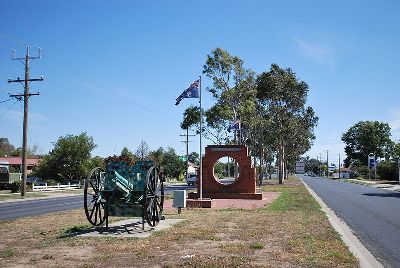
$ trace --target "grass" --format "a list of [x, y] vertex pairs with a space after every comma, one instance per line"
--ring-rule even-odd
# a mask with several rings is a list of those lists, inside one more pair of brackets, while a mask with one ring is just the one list
[[14, 256], [14, 248], [12, 247], [6, 247], [5, 250], [4, 248], [0, 254], [1, 257], [4, 258], [9, 258], [13, 256]]
[[[284, 185], [279, 185], [274, 181], [263, 187], [262, 191], [276, 191], [281, 193], [277, 200], [266, 208], [249, 210], [230, 209], [218, 210], [196, 209], [185, 209], [178, 215], [175, 209], [165, 211], [166, 218], [183, 218], [187, 220], [144, 239], [114, 238], [95, 238], [70, 236], [74, 233], [84, 231], [90, 228], [84, 215], [83, 209], [50, 214], [38, 217], [30, 217], [18, 220], [1, 222], [0, 229], [2, 236], [0, 248], [3, 257], [6, 251], [9, 257], [0, 259], [0, 267], [7, 267], [11, 262], [14, 266], [75, 267], [113, 267], [120, 266], [143, 267], [143, 265], [150, 267], [358, 267], [357, 261], [340, 239], [339, 235], [334, 231], [316, 202], [308, 193], [300, 181], [289, 178]], [[62, 258], [54, 258], [50, 256], [62, 256]]]
[[24, 198], [19, 194], [21, 193], [13, 193], [1, 194], [0, 197], [0, 201], [11, 200], [16, 199], [32, 198], [43, 197], [47, 196], [47, 194], [41, 193], [31, 192], [27, 192]]

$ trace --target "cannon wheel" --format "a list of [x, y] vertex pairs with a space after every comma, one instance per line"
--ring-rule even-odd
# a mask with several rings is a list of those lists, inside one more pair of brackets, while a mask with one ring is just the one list
[[144, 219], [151, 227], [155, 227], [159, 222], [162, 218], [163, 207], [164, 199], [164, 187], [162, 178], [160, 178], [159, 173], [157, 168], [151, 167], [147, 173], [145, 184], [144, 193], [144, 204], [143, 209], [144, 215]]
[[86, 216], [89, 222], [94, 226], [99, 226], [103, 224], [105, 220], [108, 224], [108, 217], [105, 204], [101, 202], [100, 198], [100, 190], [102, 190], [104, 186], [104, 171], [101, 167], [96, 167], [90, 172], [85, 182], [84, 195], [84, 207]]

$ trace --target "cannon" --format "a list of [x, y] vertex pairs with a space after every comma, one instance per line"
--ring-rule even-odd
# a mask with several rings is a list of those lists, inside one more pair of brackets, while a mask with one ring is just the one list
[[116, 157], [111, 157], [106, 160], [106, 165], [105, 170], [99, 167], [94, 168], [89, 174], [85, 182], [84, 193], [84, 207], [86, 216], [89, 222], [94, 226], [102, 226], [105, 222], [105, 227], [108, 228], [108, 216], [137, 217], [142, 217], [142, 229], [146, 221], [150, 227], [155, 227], [163, 217], [164, 189], [164, 177], [157, 167], [154, 166], [151, 160], [138, 161], [133, 164], [126, 160]]

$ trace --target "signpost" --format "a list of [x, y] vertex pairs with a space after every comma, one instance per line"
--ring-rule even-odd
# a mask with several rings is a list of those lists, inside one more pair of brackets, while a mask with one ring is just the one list
[[303, 161], [296, 161], [295, 166], [295, 170], [297, 174], [304, 174], [305, 172], [305, 162]]
[[376, 166], [375, 155], [371, 153], [371, 154], [368, 155], [368, 160], [369, 176], [369, 180], [370, 178], [370, 171], [373, 167], [375, 170], [375, 180], [376, 178]]

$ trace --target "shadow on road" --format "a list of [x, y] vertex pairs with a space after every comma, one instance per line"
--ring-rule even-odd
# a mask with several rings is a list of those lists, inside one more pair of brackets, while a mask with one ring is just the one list
[[386, 197], [393, 197], [400, 198], [400, 193], [395, 192], [393, 193], [368, 193], [362, 194], [366, 196], [371, 196]]

